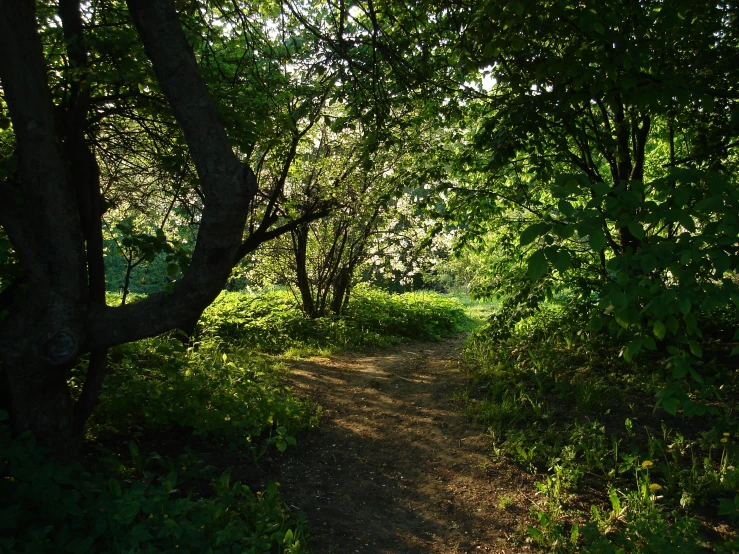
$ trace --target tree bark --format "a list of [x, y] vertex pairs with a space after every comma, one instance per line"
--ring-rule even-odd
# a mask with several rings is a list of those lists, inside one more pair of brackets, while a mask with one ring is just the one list
[[345, 267], [340, 269], [335, 279], [333, 287], [333, 292], [331, 306], [331, 311], [336, 314], [341, 314], [345, 308], [348, 300], [349, 293], [351, 286], [352, 275], [353, 271], [351, 267]]
[[80, 352], [85, 338], [84, 309], [87, 298], [87, 281], [84, 241], [75, 188], [71, 182], [62, 142], [57, 132], [53, 105], [46, 78], [46, 71], [41, 44], [37, 33], [33, 2], [29, 0], [3, 0], [0, 6], [0, 77], [16, 135], [19, 183], [13, 187], [17, 191], [16, 218], [0, 220], [13, 243], [22, 245], [17, 251], [28, 286], [27, 298], [20, 309], [13, 310], [0, 329], [0, 352], [10, 399], [12, 423], [17, 431], [34, 430], [40, 442], [52, 448], [60, 458], [67, 459], [75, 450], [79, 438], [73, 431], [73, 404], [66, 384], [67, 370]]
[[309, 228], [307, 224], [298, 228], [292, 232], [293, 246], [296, 263], [296, 281], [298, 289], [300, 293], [303, 310], [308, 318], [313, 319], [321, 315], [316, 312], [316, 308], [311, 288], [311, 285], [307, 269], [307, 252], [308, 236]]

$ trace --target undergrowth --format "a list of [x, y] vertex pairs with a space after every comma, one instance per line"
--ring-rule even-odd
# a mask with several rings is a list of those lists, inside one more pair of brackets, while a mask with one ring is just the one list
[[[329, 352], [340, 349], [387, 345], [407, 339], [434, 339], [449, 334], [469, 322], [459, 301], [430, 293], [394, 295], [358, 286], [344, 316], [311, 320], [304, 318], [289, 294], [278, 291], [264, 294], [224, 293], [201, 319], [196, 340], [188, 345], [170, 336], [152, 338], [112, 349], [100, 403], [87, 425], [83, 457], [77, 465], [57, 465], [29, 434], [12, 437], [5, 412], [0, 412], [0, 553], [201, 553], [306, 553], [307, 531], [300, 517], [290, 513], [280, 499], [276, 482], [251, 488], [244, 483], [261, 460], [299, 446], [300, 431], [317, 426], [321, 408], [297, 397], [283, 382], [284, 367], [271, 353]], [[70, 372], [69, 380], [73, 394], [80, 394], [86, 369], [84, 361]]]
[[257, 492], [238, 482], [232, 482], [228, 473], [211, 478], [210, 490], [202, 495], [187, 491], [193, 482], [203, 480], [203, 475], [188, 471], [187, 459], [166, 460], [159, 458], [157, 464], [137, 469], [107, 461], [105, 470], [92, 475], [80, 464], [63, 466], [55, 464], [28, 434], [12, 439], [8, 426], [0, 423], [0, 450], [3, 460], [0, 483], [0, 552], [69, 553], [155, 553], [166, 552], [189, 553], [304, 553], [305, 525], [288, 515], [273, 484]]
[[[119, 347], [110, 354], [110, 367], [98, 407], [87, 426], [86, 456], [79, 465], [57, 466], [28, 434], [13, 439], [6, 424], [0, 430], [0, 552], [122, 552], [305, 553], [306, 533], [303, 522], [288, 512], [280, 500], [276, 483], [255, 491], [230, 477], [231, 469], [208, 461], [229, 456], [240, 464], [254, 464], [271, 451], [281, 452], [296, 444], [298, 430], [316, 426], [320, 409], [294, 396], [281, 382], [280, 368], [254, 353], [236, 349], [227, 350], [215, 341], [203, 341], [196, 347], [185, 348], [179, 340], [161, 337]], [[84, 367], [73, 369], [70, 382], [78, 392]]]
[[202, 316], [199, 325], [199, 335], [269, 353], [327, 354], [337, 350], [387, 346], [406, 340], [435, 340], [458, 331], [468, 319], [459, 300], [428, 291], [399, 294], [392, 294], [360, 284], [353, 289], [348, 307], [342, 315], [311, 319], [305, 317], [291, 293], [287, 291], [272, 291], [263, 293], [223, 292]]
[[[706, 341], [703, 370], [705, 385], [693, 393], [711, 408], [701, 417], [686, 418], [682, 413], [672, 416], [660, 408], [654, 409], [655, 397], [669, 379], [668, 354], [659, 351], [627, 363], [621, 355], [622, 346], [616, 337], [591, 334], [576, 306], [552, 302], [517, 322], [506, 322], [498, 315], [490, 325], [477, 331], [468, 342], [467, 360], [474, 373], [474, 385], [465, 393], [468, 416], [487, 427], [496, 455], [511, 457], [525, 469], [541, 476], [526, 539], [552, 552], [630, 553], [635, 552], [736, 552], [739, 547], [735, 525], [739, 522], [739, 415], [735, 409], [739, 391], [739, 374], [725, 342]], [[712, 323], [716, 337], [726, 315], [718, 315]]]

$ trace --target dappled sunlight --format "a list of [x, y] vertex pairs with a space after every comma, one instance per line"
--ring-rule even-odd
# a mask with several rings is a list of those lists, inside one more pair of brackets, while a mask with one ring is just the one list
[[[290, 381], [295, 390], [324, 406], [324, 423], [301, 442], [302, 448], [282, 464], [279, 476], [283, 497], [296, 508], [305, 511], [316, 538], [318, 552], [340, 551], [348, 546], [345, 537], [352, 537], [351, 551], [394, 554], [398, 553], [513, 552], [504, 542], [518, 527], [517, 517], [527, 512], [529, 501], [521, 491], [534, 489], [531, 478], [517, 471], [512, 485], [511, 470], [502, 462], [492, 463], [487, 454], [489, 446], [478, 430], [470, 426], [451, 397], [454, 390], [464, 385], [467, 376], [460, 370], [456, 352], [461, 342], [457, 339], [434, 343], [420, 343], [370, 356], [339, 355], [329, 359], [293, 360]], [[498, 508], [498, 498], [507, 498], [506, 510]], [[515, 552], [526, 551], [525, 545]]]

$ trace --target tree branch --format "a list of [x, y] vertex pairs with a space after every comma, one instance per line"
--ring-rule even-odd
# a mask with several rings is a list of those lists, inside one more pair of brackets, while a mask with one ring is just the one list
[[237, 259], [250, 203], [256, 193], [256, 179], [252, 169], [240, 163], [231, 149], [221, 119], [204, 83], [191, 48], [186, 39], [171, 0], [126, 0], [163, 92], [170, 103], [190, 149], [204, 192], [204, 206], [196, 244], [191, 263], [183, 278], [176, 283], [172, 292], [153, 295], [140, 302], [115, 308], [101, 306], [91, 310], [88, 323], [89, 335], [88, 349], [95, 349], [132, 341], [186, 325], [198, 316], [209, 305], [222, 289]]
[[295, 220], [269, 231], [265, 230], [259, 230], [247, 238], [238, 250], [237, 259], [239, 261], [247, 255], [255, 250], [263, 243], [278, 237], [286, 233], [294, 230], [303, 225], [320, 219], [329, 215], [329, 210], [319, 211], [306, 214]]

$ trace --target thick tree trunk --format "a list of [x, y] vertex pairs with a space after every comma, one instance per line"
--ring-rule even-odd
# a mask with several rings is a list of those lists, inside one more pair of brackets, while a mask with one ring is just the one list
[[[102, 206], [94, 161], [83, 136], [85, 92], [79, 88], [72, 91], [63, 125], [59, 125], [49, 90], [33, 0], [0, 0], [0, 80], [14, 129], [18, 155], [18, 180], [14, 183], [0, 183], [0, 223], [17, 251], [28, 287], [28, 297], [0, 323], [0, 362], [13, 425], [17, 432], [30, 430], [62, 460], [75, 457], [84, 423], [96, 401], [103, 380], [107, 347], [153, 336], [190, 322], [217, 296], [231, 272], [242, 238], [248, 208], [256, 190], [256, 179], [250, 168], [241, 164], [231, 149], [220, 117], [208, 93], [170, 0], [128, 0], [130, 11], [162, 87], [188, 142], [206, 198], [197, 241], [190, 268], [169, 294], [152, 295], [142, 302], [115, 308], [105, 306], [100, 219]], [[79, 1], [64, 0], [60, 7], [70, 44], [79, 51], [70, 55], [77, 66], [84, 64], [84, 51], [74, 37], [80, 34]], [[74, 406], [67, 385], [67, 372], [81, 354], [90, 352], [90, 368], [79, 403]]]
[[29, 295], [23, 311], [11, 317], [4, 329], [4, 339], [14, 342], [16, 348], [4, 350], [3, 368], [10, 398], [11, 423], [17, 432], [33, 430], [40, 444], [49, 447], [59, 459], [67, 461], [76, 455], [81, 439], [81, 429], [75, 422], [74, 407], [67, 384], [68, 370], [77, 358], [80, 348], [80, 338], [84, 332], [83, 319], [72, 304], [43, 290], [43, 295]]

